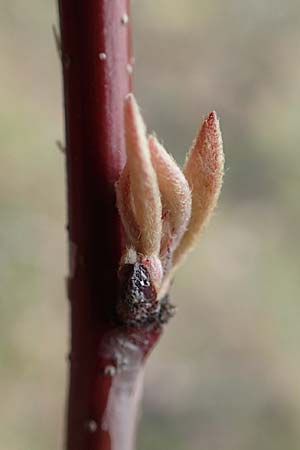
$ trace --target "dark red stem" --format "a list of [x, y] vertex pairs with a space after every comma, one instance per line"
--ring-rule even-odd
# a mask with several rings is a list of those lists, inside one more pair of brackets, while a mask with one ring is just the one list
[[133, 445], [134, 425], [138, 385], [145, 357], [155, 344], [160, 332], [125, 328], [115, 324], [114, 317], [118, 293], [117, 271], [123, 243], [119, 217], [115, 205], [114, 184], [118, 178], [125, 161], [123, 112], [124, 98], [130, 90], [130, 70], [131, 64], [128, 0], [59, 0], [62, 47], [61, 52], [63, 70], [66, 126], [66, 155], [68, 198], [68, 224], [70, 256], [70, 274], [68, 284], [71, 318], [70, 376], [67, 421], [66, 450], [131, 450]]

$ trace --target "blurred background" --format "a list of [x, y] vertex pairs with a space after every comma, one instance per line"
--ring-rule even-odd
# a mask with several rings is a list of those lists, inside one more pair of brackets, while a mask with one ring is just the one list
[[[136, 92], [149, 128], [154, 130], [181, 164], [204, 115], [214, 108], [221, 118], [226, 158], [225, 183], [219, 206], [211, 225], [176, 280], [172, 299], [180, 309], [148, 363], [138, 450], [298, 450], [300, 446], [300, 355], [299, 350], [300, 322], [300, 241], [298, 236], [300, 224], [299, 196], [300, 186], [300, 61], [299, 57], [300, 11], [298, 0], [159, 0], [136, 0], [132, 3], [136, 65], [134, 69]], [[0, 281], [1, 285], [0, 318], [0, 450], [54, 450], [62, 448], [67, 342], [67, 304], [64, 285], [66, 271], [65, 198], [64, 158], [55, 145], [56, 140], [64, 141], [60, 68], [51, 29], [57, 18], [56, 3], [43, 0], [1, 0], [0, 37], [1, 61], [0, 192]]]

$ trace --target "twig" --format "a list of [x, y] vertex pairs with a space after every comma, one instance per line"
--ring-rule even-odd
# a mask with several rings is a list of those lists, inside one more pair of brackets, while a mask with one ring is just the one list
[[118, 295], [118, 267], [123, 245], [120, 220], [115, 204], [114, 185], [118, 178], [125, 161], [123, 108], [125, 96], [130, 92], [131, 76], [127, 68], [131, 60], [128, 0], [91, 0], [87, 2], [80, 0], [59, 0], [61, 34], [61, 51], [63, 70], [66, 122], [66, 159], [68, 194], [68, 222], [71, 271], [68, 284], [71, 328], [70, 377], [67, 416], [66, 450], [131, 450], [133, 446], [136, 409], [144, 359], [159, 337], [160, 330], [131, 329], [117, 324], [113, 319]]

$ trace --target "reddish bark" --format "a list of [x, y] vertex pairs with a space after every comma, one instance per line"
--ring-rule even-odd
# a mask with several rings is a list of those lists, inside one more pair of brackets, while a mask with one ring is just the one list
[[68, 226], [70, 250], [70, 275], [68, 285], [70, 304], [71, 339], [69, 396], [68, 400], [66, 450], [131, 450], [133, 441], [135, 408], [135, 393], [145, 357], [152, 348], [160, 334], [159, 330], [136, 330], [117, 326], [113, 319], [118, 293], [117, 269], [122, 249], [122, 235], [120, 221], [115, 204], [114, 184], [118, 178], [125, 159], [123, 113], [124, 98], [131, 88], [130, 71], [127, 66], [131, 61], [129, 24], [125, 22], [128, 14], [128, 0], [59, 0], [61, 30], [66, 126], [66, 156], [68, 199]]

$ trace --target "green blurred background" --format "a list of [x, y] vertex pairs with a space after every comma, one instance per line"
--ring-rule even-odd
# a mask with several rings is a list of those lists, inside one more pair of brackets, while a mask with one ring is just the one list
[[[148, 363], [138, 450], [298, 450], [300, 446], [300, 379], [299, 326], [300, 316], [299, 237], [300, 213], [298, 199], [300, 187], [300, 100], [300, 8], [298, 0], [158, 0], [136, 0], [132, 3], [136, 63], [134, 68], [136, 92], [149, 128], [155, 130], [181, 164], [203, 116], [214, 108], [221, 118], [227, 166], [223, 194], [213, 221], [199, 245], [177, 277], [173, 297], [180, 310]], [[1, 0], [0, 25], [1, 72], [0, 179], [0, 276], [1, 284], [0, 353], [0, 446], [1, 450], [54, 450], [62, 448], [67, 342], [67, 302], [65, 298], [64, 277], [66, 273], [65, 196], [64, 156], [56, 149], [55, 140], [64, 140], [60, 68], [51, 28], [57, 20], [56, 2], [43, 0]]]

